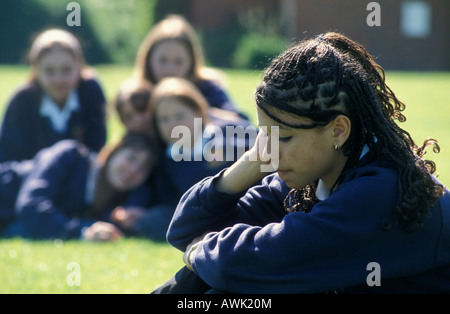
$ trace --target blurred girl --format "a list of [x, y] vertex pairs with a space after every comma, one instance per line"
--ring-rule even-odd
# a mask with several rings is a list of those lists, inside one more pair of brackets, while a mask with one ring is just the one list
[[[268, 128], [279, 127], [279, 167], [276, 173], [266, 176], [262, 185], [250, 187], [263, 176], [257, 147], [273, 144], [266, 134], [260, 134], [254, 147], [232, 166], [217, 176], [203, 180], [182, 197], [168, 232], [168, 241], [185, 253], [183, 259], [188, 267], [215, 291], [238, 293], [320, 293], [328, 292], [429, 293], [450, 291], [450, 193], [433, 175], [435, 164], [423, 159], [424, 149], [436, 141], [428, 140], [419, 148], [409, 135], [394, 120], [404, 121], [404, 106], [385, 83], [383, 70], [361, 45], [340, 34], [327, 33], [291, 47], [272, 62], [256, 92], [258, 124]], [[175, 285], [173, 279], [166, 286]]]
[[141, 80], [129, 79], [123, 82], [116, 97], [114, 105], [116, 111], [127, 132], [138, 132], [146, 134], [149, 136], [154, 136], [153, 132], [154, 128], [152, 128], [152, 113], [150, 105], [151, 85], [147, 80]]
[[226, 93], [221, 86], [223, 74], [204, 65], [204, 58], [202, 49], [196, 33], [194, 29], [182, 16], [170, 15], [165, 19], [156, 24], [149, 32], [140, 47], [136, 58], [135, 71], [136, 76], [140, 79], [145, 79], [154, 84], [158, 83], [162, 78], [169, 77], [179, 77], [187, 79], [193, 82], [201, 92], [208, 102], [211, 107], [215, 107], [235, 112], [239, 112], [237, 108], [230, 100]]
[[48, 147], [62, 139], [74, 139], [85, 144], [90, 150], [99, 151], [105, 143], [106, 138], [105, 115], [105, 97], [99, 84], [85, 64], [82, 49], [77, 39], [70, 33], [63, 30], [51, 29], [41, 33], [34, 41], [29, 52], [29, 59], [31, 66], [31, 79], [15, 93], [7, 106], [0, 131], [0, 161], [31, 159], [40, 149]]
[[[158, 240], [164, 240], [168, 225], [173, 214], [174, 209], [180, 198], [193, 184], [208, 176], [215, 174], [227, 166], [231, 165], [249, 146], [249, 139], [240, 139], [233, 136], [226, 136], [226, 126], [251, 126], [248, 122], [234, 113], [215, 108], [210, 108], [206, 100], [194, 85], [190, 81], [180, 78], [165, 78], [153, 88], [151, 102], [152, 114], [157, 135], [165, 153], [151, 177], [150, 190], [151, 199], [149, 205], [150, 209], [134, 208], [119, 208], [113, 212], [112, 220], [125, 229]], [[180, 135], [187, 138], [186, 145], [178, 146], [175, 144], [184, 138], [173, 138], [172, 133], [175, 127], [181, 127], [186, 132]], [[211, 156], [203, 156], [205, 144], [213, 147]], [[234, 155], [232, 160], [226, 160], [225, 149], [233, 149]], [[195, 118], [200, 128], [198, 133], [195, 129]]]
[[2, 182], [0, 189], [0, 227], [3, 236], [21, 236], [31, 238], [86, 238], [92, 240], [115, 240], [121, 236], [120, 230], [112, 224], [101, 221], [107, 213], [117, 205], [125, 203], [129, 192], [144, 183], [156, 159], [146, 136], [135, 133], [129, 133], [115, 147], [105, 147], [99, 154], [89, 151], [86, 146], [74, 140], [63, 140], [39, 152], [33, 159], [20, 162], [7, 162], [0, 164], [0, 178]]

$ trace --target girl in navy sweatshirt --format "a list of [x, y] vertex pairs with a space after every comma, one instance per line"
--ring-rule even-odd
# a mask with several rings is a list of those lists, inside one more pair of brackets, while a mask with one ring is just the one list
[[19, 161], [33, 158], [40, 149], [48, 147], [62, 139], [74, 139], [84, 144], [90, 149], [98, 152], [104, 145], [106, 140], [105, 107], [105, 98], [101, 87], [92, 72], [85, 64], [82, 50], [78, 41], [71, 33], [57, 29], [51, 29], [41, 33], [34, 41], [30, 50], [29, 57], [32, 72], [30, 80], [15, 93], [7, 106], [0, 131], [0, 162], [15, 160]]
[[[242, 119], [238, 114], [209, 106], [207, 101], [193, 83], [185, 79], [173, 77], [161, 80], [151, 91], [152, 96], [149, 105], [155, 133], [162, 147], [163, 154], [158, 165], [152, 174], [148, 183], [148, 190], [139, 192], [148, 196], [148, 208], [117, 208], [112, 214], [112, 220], [132, 234], [143, 236], [156, 240], [165, 240], [167, 229], [178, 201], [185, 192], [194, 184], [204, 178], [215, 174], [224, 168], [230, 165], [248, 149], [251, 139], [251, 130], [254, 134], [253, 141], [256, 137], [256, 129], [246, 119]], [[234, 127], [239, 127], [240, 133], [234, 132]], [[239, 136], [247, 131], [248, 137]], [[232, 130], [227, 131], [227, 127]]]
[[[224, 74], [217, 70], [205, 66], [203, 52], [195, 29], [182, 17], [178, 15], [170, 15], [152, 27], [143, 41], [137, 54], [135, 66], [135, 74], [138, 79], [144, 79], [155, 85], [162, 79], [166, 77], [179, 77], [187, 79], [194, 83], [207, 100], [210, 106], [234, 112], [240, 112], [236, 106], [230, 99], [223, 87], [223, 80]], [[246, 117], [242, 112], [241, 117]]]
[[[450, 192], [432, 175], [436, 164], [422, 158], [428, 145], [437, 145], [436, 140], [426, 140], [422, 146], [416, 145], [410, 135], [397, 124], [395, 120], [404, 121], [403, 111], [405, 106], [385, 83], [383, 70], [361, 45], [338, 33], [326, 33], [315, 38], [303, 41], [287, 50], [272, 62], [256, 92], [258, 124], [267, 128], [268, 134], [260, 133], [255, 146], [233, 165], [215, 176], [203, 180], [189, 190], [180, 201], [168, 231], [168, 242], [184, 252], [186, 267], [154, 293], [221, 291], [236, 293], [299, 293], [352, 292], [417, 293], [450, 292]], [[279, 143], [279, 158], [271, 164], [276, 172], [269, 175], [261, 171], [266, 150], [274, 145], [277, 138]], [[196, 281], [202, 289], [192, 291], [193, 281], [183, 281], [183, 276], [202, 279]], [[252, 187], [253, 183], [262, 178], [262, 184]]]
[[39, 239], [56, 238], [68, 239], [81, 237], [92, 240], [114, 240], [121, 236], [121, 230], [107, 221], [107, 213], [116, 206], [127, 202], [128, 192], [143, 184], [156, 160], [151, 145], [146, 137], [139, 134], [129, 133], [114, 146], [107, 146], [98, 154], [87, 149], [86, 146], [74, 140], [64, 140], [40, 151], [33, 159], [20, 162], [14, 161], [0, 164], [0, 236], [20, 236]]

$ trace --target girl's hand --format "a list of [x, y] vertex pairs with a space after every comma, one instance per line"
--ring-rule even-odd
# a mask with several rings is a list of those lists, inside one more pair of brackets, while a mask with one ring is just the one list
[[119, 239], [123, 236], [122, 232], [115, 226], [113, 224], [99, 221], [95, 223], [88, 228], [84, 231], [83, 235], [86, 240], [97, 242], [104, 242], [115, 241]]
[[198, 247], [207, 233], [204, 234], [193, 239], [193, 240], [187, 247], [182, 257], [183, 261], [189, 270], [193, 271], [192, 265], [192, 261]]
[[216, 190], [222, 192], [233, 194], [245, 191], [257, 181], [276, 169], [273, 165], [278, 165], [278, 155], [272, 157], [268, 154], [268, 150], [271, 150], [269, 138], [265, 130], [261, 129], [252, 148], [245, 153], [229, 168], [228, 168], [216, 182]]
[[121, 206], [117, 206], [112, 212], [110, 216], [110, 219], [117, 224], [122, 228], [126, 230], [131, 230], [139, 219], [145, 214], [145, 210], [139, 207], [135, 207], [125, 208]]

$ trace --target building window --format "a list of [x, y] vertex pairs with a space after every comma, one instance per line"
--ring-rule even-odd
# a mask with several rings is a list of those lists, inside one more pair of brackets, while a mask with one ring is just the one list
[[428, 37], [431, 33], [432, 29], [432, 10], [431, 6], [428, 2], [424, 1], [414, 0], [409, 1], [403, 1], [401, 5], [401, 11], [400, 24], [401, 32], [405, 37], [412, 38], [424, 38]]

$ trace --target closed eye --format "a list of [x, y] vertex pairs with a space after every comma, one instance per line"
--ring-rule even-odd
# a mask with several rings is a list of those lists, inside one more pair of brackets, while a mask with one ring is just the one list
[[291, 136], [281, 137], [280, 135], [279, 140], [279, 141], [283, 142], [287, 142], [293, 137]]

